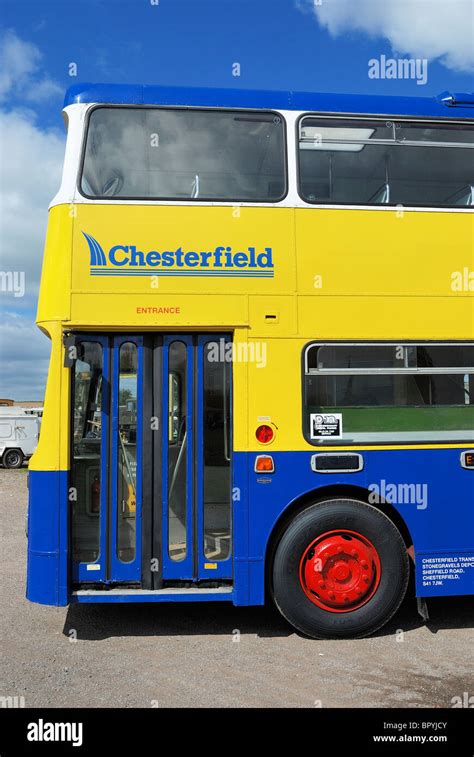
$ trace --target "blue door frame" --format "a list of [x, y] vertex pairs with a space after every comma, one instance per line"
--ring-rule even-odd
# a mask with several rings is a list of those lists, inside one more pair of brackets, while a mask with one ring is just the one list
[[[152, 382], [144, 381], [144, 338], [140, 335], [99, 336], [92, 334], [78, 334], [77, 345], [83, 341], [101, 344], [103, 357], [102, 376], [100, 486], [100, 511], [98, 515], [100, 526], [99, 555], [93, 563], [72, 563], [72, 578], [74, 582], [97, 583], [111, 583], [124, 582], [138, 584], [145, 580], [147, 547], [142, 544], [142, 539], [154, 540], [153, 528], [160, 531], [162, 581], [191, 581], [232, 579], [232, 535], [228, 536], [230, 545], [225, 560], [206, 555], [204, 517], [205, 513], [204, 476], [205, 465], [204, 442], [205, 417], [204, 410], [204, 362], [206, 345], [210, 342], [221, 344], [231, 342], [231, 337], [220, 334], [193, 335], [179, 334], [163, 336], [153, 349], [161, 351], [161, 390], [157, 391]], [[187, 387], [185, 409], [186, 456], [185, 513], [186, 550], [182, 559], [172, 559], [169, 548], [170, 518], [169, 496], [169, 452], [170, 414], [169, 349], [174, 342], [180, 342], [185, 346]], [[136, 446], [134, 498], [135, 551], [131, 560], [125, 562], [119, 543], [119, 523], [126, 505], [119, 501], [119, 478], [124, 476], [124, 461], [129, 456], [123, 451], [124, 443], [120, 435], [121, 422], [120, 395], [120, 348], [127, 343], [135, 344], [137, 351]], [[150, 528], [150, 533], [142, 534], [143, 478], [144, 459], [159, 467], [161, 474], [161, 517]], [[161, 441], [159, 455], [152, 458], [147, 447], [146, 456], [143, 449], [144, 425], [148, 421], [143, 418], [144, 396], [161, 394]], [[229, 464], [229, 520], [231, 524], [231, 487], [232, 413], [230, 409], [224, 432], [217, 443], [218, 450], [222, 439], [222, 452]], [[231, 363], [226, 366], [229, 383], [228, 407], [232, 407]]]
[[[143, 341], [142, 336], [131, 336], [112, 337], [113, 348], [112, 359], [111, 432], [110, 497], [109, 542], [109, 579], [114, 582], [118, 581], [141, 582], [142, 528], [142, 462], [143, 390], [142, 367]], [[135, 553], [132, 560], [126, 562], [120, 558], [119, 541], [119, 517], [123, 517], [124, 505], [119, 501], [118, 482], [120, 477], [126, 475], [126, 468], [121, 470], [125, 464], [119, 465], [121, 446], [123, 450], [123, 456], [127, 454], [123, 441], [121, 442], [119, 425], [120, 419], [120, 351], [123, 344], [134, 344], [137, 351], [136, 451], [135, 473], [135, 490], [131, 492], [135, 497], [135, 513], [131, 515], [135, 532]]]
[[[97, 516], [99, 520], [99, 554], [93, 562], [78, 562], [72, 561], [72, 580], [76, 582], [105, 582], [107, 578], [107, 525], [108, 491], [109, 431], [110, 383], [110, 362], [109, 341], [107, 337], [92, 335], [77, 336], [77, 345], [80, 349], [81, 342], [92, 342], [101, 346], [102, 352], [101, 424], [100, 437], [101, 445], [100, 468], [100, 488], [99, 511]], [[77, 492], [76, 484], [72, 475], [68, 489], [71, 507], [74, 507], [74, 493]], [[72, 428], [74, 428], [74, 416], [71, 420]], [[95, 519], [96, 514], [89, 516]]]
[[[193, 552], [194, 532], [194, 515], [192, 482], [193, 476], [194, 420], [194, 399], [192, 390], [194, 373], [194, 352], [192, 336], [178, 334], [164, 337], [162, 363], [163, 370], [162, 389], [162, 416], [163, 420], [162, 427], [162, 543], [163, 554], [162, 558], [163, 580], [188, 580], [193, 578], [194, 570], [194, 556]], [[169, 549], [170, 517], [169, 494], [170, 490], [169, 469], [169, 428], [170, 408], [169, 385], [169, 352], [170, 346], [175, 343], [185, 344], [186, 354], [186, 361], [185, 368], [187, 389], [186, 394], [186, 425], [185, 432], [187, 436], [185, 451], [186, 495], [185, 510], [185, 522], [186, 554], [181, 560], [172, 560]]]
[[[196, 504], [196, 518], [197, 544], [196, 548], [197, 580], [228, 579], [232, 578], [232, 560], [233, 556], [232, 541], [232, 453], [232, 379], [231, 362], [225, 362], [227, 354], [225, 348], [231, 341], [230, 337], [219, 334], [217, 335], [200, 335], [197, 339], [195, 356], [196, 366], [196, 407], [195, 412], [197, 427], [197, 438], [195, 462]], [[230, 545], [228, 557], [221, 561], [205, 555], [205, 540], [204, 517], [205, 509], [204, 490], [204, 472], [205, 468], [204, 451], [204, 430], [205, 426], [204, 411], [204, 372], [205, 346], [210, 342], [218, 344], [219, 359], [223, 359], [224, 370], [229, 371], [229, 409], [230, 407], [227, 451], [230, 471], [229, 479]], [[226, 454], [224, 436], [222, 436], [223, 454]], [[226, 430], [224, 425], [224, 435]]]
[[[142, 366], [143, 338], [137, 335], [108, 337], [91, 334], [83, 334], [76, 337], [78, 347], [83, 342], [93, 342], [101, 345], [102, 349], [101, 449], [100, 468], [100, 506], [98, 515], [100, 532], [99, 543], [99, 555], [94, 562], [72, 562], [72, 578], [74, 582], [99, 582], [104, 583], [127, 582], [141, 582], [142, 538], [141, 528], [142, 518], [142, 439], [143, 375]], [[121, 504], [118, 500], [119, 454], [119, 380], [120, 376], [119, 367], [120, 347], [126, 343], [132, 343], [137, 347], [136, 468], [135, 491], [135, 511], [132, 517], [135, 524], [135, 553], [132, 561], [126, 562], [120, 559], [118, 545], [118, 523]]]
[[[183, 580], [190, 581], [232, 579], [232, 540], [228, 557], [222, 561], [206, 557], [204, 546], [204, 450], [203, 438], [204, 430], [204, 373], [203, 366], [205, 345], [210, 342], [231, 342], [230, 336], [220, 334], [192, 335], [175, 334], [166, 336], [163, 341], [162, 378], [163, 403], [162, 416], [164, 420], [162, 424], [162, 478], [163, 580]], [[187, 435], [186, 456], [186, 553], [182, 560], [173, 560], [170, 555], [168, 546], [169, 538], [169, 514], [168, 439], [169, 431], [168, 422], [170, 409], [169, 386], [169, 347], [175, 342], [180, 342], [186, 345], [186, 372], [187, 380], [186, 407], [186, 431]], [[231, 459], [232, 439], [231, 435], [232, 423], [232, 413], [230, 412], [228, 452]], [[231, 487], [229, 486], [229, 510], [231, 507]], [[229, 401], [232, 408], [232, 396]], [[232, 469], [229, 480], [232, 481]]]

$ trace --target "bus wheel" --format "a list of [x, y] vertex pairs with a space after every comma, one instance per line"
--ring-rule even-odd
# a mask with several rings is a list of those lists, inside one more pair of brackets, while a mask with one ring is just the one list
[[281, 613], [296, 629], [313, 638], [363, 637], [375, 632], [395, 614], [405, 595], [409, 577], [409, 561], [405, 544], [398, 529], [385, 514], [364, 502], [348, 499], [332, 499], [313, 505], [297, 515], [284, 532], [274, 555], [273, 568], [273, 594], [275, 602]]
[[13, 449], [12, 450], [8, 450], [4, 453], [2, 461], [5, 468], [20, 468], [23, 463], [24, 457], [21, 450]]

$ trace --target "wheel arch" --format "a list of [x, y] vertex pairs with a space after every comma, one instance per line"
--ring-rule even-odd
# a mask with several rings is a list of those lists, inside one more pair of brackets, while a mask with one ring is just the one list
[[370, 491], [362, 486], [334, 484], [321, 487], [307, 492], [289, 503], [280, 515], [274, 525], [268, 539], [265, 552], [265, 595], [272, 595], [272, 573], [271, 569], [274, 553], [283, 534], [292, 519], [309, 506], [328, 499], [347, 498], [356, 499], [370, 505], [385, 514], [394, 524], [398, 529], [406, 546], [407, 550], [413, 545], [413, 539], [405, 521], [393, 505], [389, 502], [385, 501], [374, 503], [369, 501]]
[[0, 460], [1, 458], [3, 461], [3, 457], [10, 452], [14, 451], [20, 453], [25, 460], [27, 457], [21, 448], [22, 447], [16, 446], [8, 446], [6, 447], [5, 447], [0, 456]]

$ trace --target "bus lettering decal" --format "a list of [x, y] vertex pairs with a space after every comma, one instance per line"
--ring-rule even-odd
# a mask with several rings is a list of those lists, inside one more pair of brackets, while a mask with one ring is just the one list
[[249, 245], [246, 250], [233, 250], [231, 246], [218, 246], [213, 250], [185, 250], [180, 246], [173, 250], [160, 251], [153, 249], [145, 252], [134, 245], [119, 244], [111, 246], [107, 254], [96, 239], [85, 232], [82, 232], [87, 242], [90, 255], [90, 272], [92, 276], [101, 276], [138, 275], [147, 276], [156, 275], [156, 269], [159, 269], [159, 275], [259, 278], [274, 278], [273, 247], [258, 249]]

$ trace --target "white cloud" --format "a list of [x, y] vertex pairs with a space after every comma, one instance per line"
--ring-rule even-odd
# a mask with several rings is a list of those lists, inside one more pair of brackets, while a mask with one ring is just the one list
[[50, 352], [50, 341], [35, 325], [32, 318], [21, 315], [16, 312], [4, 312], [2, 316], [2, 320], [0, 344], [0, 396], [17, 400], [39, 400], [43, 399]]
[[49, 203], [59, 187], [64, 149], [64, 138], [59, 131], [53, 130], [42, 131], [35, 123], [30, 113], [16, 112], [0, 112], [1, 163], [0, 172], [0, 236], [1, 266], [3, 271], [25, 271], [27, 295], [34, 295], [37, 290], [40, 274]]
[[[14, 293], [0, 291], [0, 305], [3, 311], [0, 322], [0, 350], [1, 354], [0, 395], [21, 399], [41, 399], [44, 391], [50, 342], [35, 326], [34, 321], [48, 214], [48, 205], [59, 188], [64, 151], [65, 136], [60, 129], [40, 129], [33, 106], [25, 107], [25, 99], [32, 104], [48, 98], [56, 92], [56, 86], [40, 69], [41, 53], [35, 46], [21, 40], [11, 31], [2, 40], [3, 44], [0, 54], [0, 98], [17, 98], [22, 107], [0, 110], [0, 270], [4, 272], [25, 272], [25, 297], [14, 297]], [[29, 94], [20, 96], [21, 92]]]
[[354, 30], [364, 32], [372, 36], [386, 38], [396, 53], [431, 60], [439, 59], [446, 67], [460, 71], [474, 71], [474, 5], [472, 0], [356, 0], [309, 0], [321, 25], [326, 27], [334, 37]]
[[37, 46], [19, 38], [13, 30], [6, 30], [0, 39], [0, 100], [4, 101], [8, 98], [15, 97], [23, 101], [39, 102], [61, 94], [63, 90], [56, 82], [40, 73], [40, 65], [43, 55]]
[[64, 94], [64, 89], [51, 79], [45, 77], [34, 81], [36, 82], [31, 83], [27, 91], [26, 96], [27, 100], [33, 103], [39, 103], [51, 100], [52, 98], [60, 96], [61, 100]]

